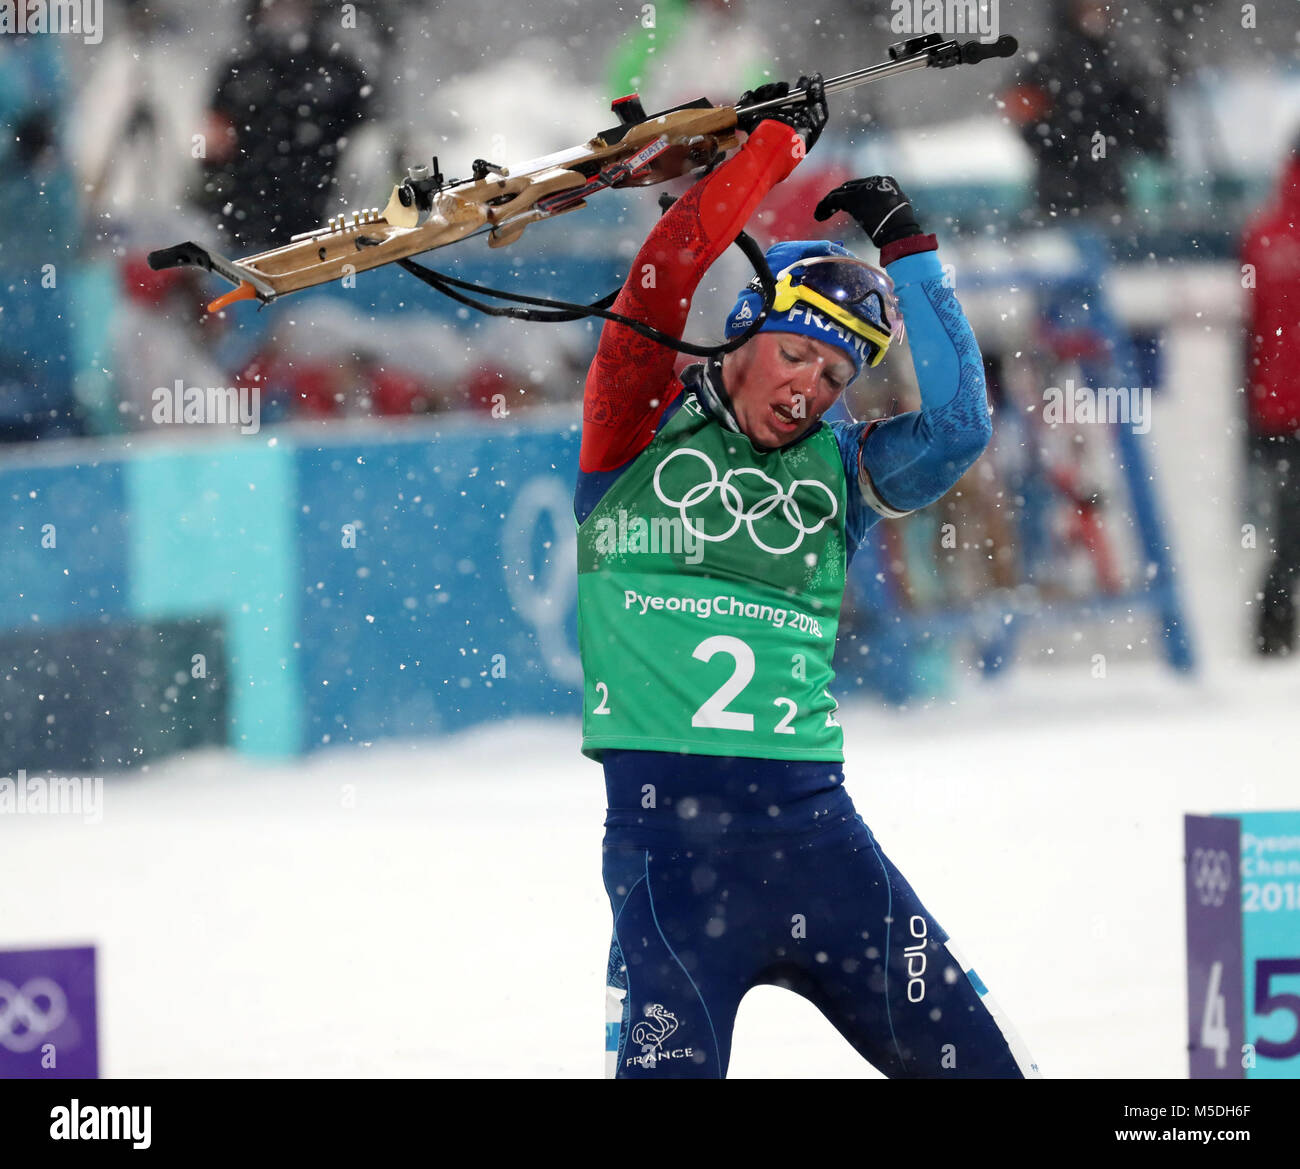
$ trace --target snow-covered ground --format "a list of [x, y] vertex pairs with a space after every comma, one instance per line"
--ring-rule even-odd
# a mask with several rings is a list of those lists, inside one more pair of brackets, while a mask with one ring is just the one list
[[[599, 767], [579, 756], [577, 721], [493, 725], [449, 740], [330, 751], [293, 766], [258, 766], [225, 751], [193, 756], [107, 782], [102, 823], [67, 817], [14, 816], [4, 827], [0, 869], [8, 895], [0, 918], [0, 948], [94, 942], [99, 948], [102, 1072], [109, 1076], [597, 1076], [603, 1073], [604, 976], [610, 920], [599, 869], [604, 795]], [[898, 714], [864, 703], [844, 704], [848, 787], [866, 822], [982, 976], [1048, 1076], [1186, 1077], [1182, 813], [1300, 807], [1300, 662], [1263, 667], [1224, 663], [1202, 681], [1180, 681], [1152, 662], [1114, 668], [1096, 680], [1086, 666], [1015, 671], [993, 684], [963, 686], [952, 703]], [[876, 1076], [811, 1005], [785, 990], [755, 989], [739, 1011], [731, 1071], [734, 1077]]]

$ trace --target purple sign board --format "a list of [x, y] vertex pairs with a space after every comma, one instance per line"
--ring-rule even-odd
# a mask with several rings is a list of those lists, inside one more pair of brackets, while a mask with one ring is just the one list
[[92, 1079], [98, 1077], [98, 1045], [95, 988], [95, 952], [93, 947], [36, 950], [0, 951], [0, 1079]]
[[1190, 1078], [1245, 1078], [1242, 1055], [1244, 1042], [1243, 997], [1242, 909], [1240, 878], [1240, 824], [1236, 819], [1187, 815], [1185, 819], [1185, 880], [1187, 935], [1188, 1042]]

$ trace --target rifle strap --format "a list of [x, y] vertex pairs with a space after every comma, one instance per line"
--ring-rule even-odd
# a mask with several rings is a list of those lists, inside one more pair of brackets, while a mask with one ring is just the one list
[[[609, 310], [620, 290], [615, 290], [589, 304], [581, 304], [495, 289], [455, 278], [405, 258], [395, 261], [403, 269], [450, 299], [491, 316], [536, 322], [562, 322], [598, 317], [624, 325], [639, 335], [682, 353], [705, 358], [715, 358], [738, 349], [761, 328], [771, 308], [775, 294], [775, 280], [761, 247], [743, 230], [734, 242], [744, 253], [754, 267], [763, 294], [763, 308], [745, 330], [727, 342], [711, 346], [697, 345], [673, 336], [645, 323]], [[536, 307], [522, 308], [491, 305], [458, 291], [466, 290], [497, 299]], [[665, 194], [658, 201], [665, 212], [675, 199]]]

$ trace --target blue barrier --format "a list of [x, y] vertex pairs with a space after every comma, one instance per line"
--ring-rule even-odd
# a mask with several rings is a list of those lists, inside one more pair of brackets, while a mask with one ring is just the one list
[[123, 467], [121, 461], [87, 462], [49, 465], [33, 461], [13, 463], [0, 471], [5, 556], [0, 561], [0, 629], [25, 631], [105, 623], [128, 612], [127, 508]]
[[576, 470], [576, 435], [567, 430], [535, 430], [498, 424], [472, 424], [425, 439], [338, 444], [294, 453], [301, 500], [297, 536], [301, 607], [300, 651], [307, 747], [444, 731], [511, 716], [580, 713], [580, 670], [576, 654], [576, 584], [572, 487]]
[[[288, 429], [266, 436], [114, 452], [95, 461], [35, 462], [0, 470], [8, 555], [0, 569], [0, 632], [30, 657], [30, 634], [41, 633], [44, 657], [56, 662], [98, 626], [130, 655], [148, 643], [132, 631], [166, 621], [201, 619], [214, 631], [210, 669], [227, 669], [227, 743], [256, 755], [287, 756], [325, 745], [444, 732], [503, 717], [581, 712], [572, 487], [576, 467], [577, 427], [414, 420], [383, 436], [359, 438], [354, 431], [322, 443], [303, 441]], [[43, 737], [35, 724], [8, 737], [21, 750]]]

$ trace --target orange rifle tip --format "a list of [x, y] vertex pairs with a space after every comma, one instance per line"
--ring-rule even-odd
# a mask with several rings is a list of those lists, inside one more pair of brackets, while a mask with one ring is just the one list
[[255, 289], [249, 281], [242, 281], [238, 287], [209, 303], [207, 307], [208, 312], [215, 314], [236, 301], [255, 298], [257, 294]]

